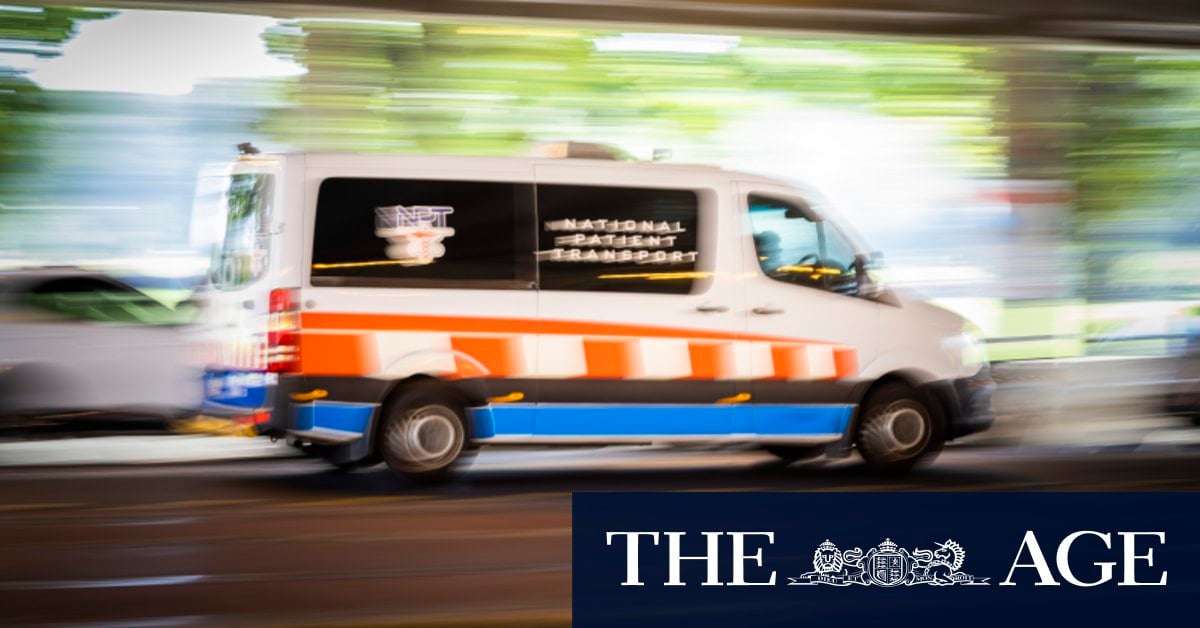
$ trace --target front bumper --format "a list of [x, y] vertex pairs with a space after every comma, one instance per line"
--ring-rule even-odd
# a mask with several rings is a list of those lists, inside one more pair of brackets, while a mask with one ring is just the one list
[[997, 388], [989, 366], [985, 364], [975, 375], [951, 381], [950, 394], [947, 421], [947, 440], [954, 439], [984, 431], [992, 425], [995, 419], [992, 404], [992, 399]]

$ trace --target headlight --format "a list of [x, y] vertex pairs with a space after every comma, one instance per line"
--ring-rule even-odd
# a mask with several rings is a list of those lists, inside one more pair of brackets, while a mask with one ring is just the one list
[[943, 341], [943, 347], [952, 361], [962, 368], [965, 373], [972, 374], [978, 371], [987, 361], [987, 355], [981, 331], [972, 325], [966, 324], [962, 332], [954, 336], [947, 337]]

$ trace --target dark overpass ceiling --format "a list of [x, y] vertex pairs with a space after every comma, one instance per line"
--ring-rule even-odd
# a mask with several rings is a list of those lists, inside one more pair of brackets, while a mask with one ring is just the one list
[[1200, 47], [1200, 0], [353, 0], [325, 4], [265, 0], [243, 3], [160, 0], [156, 1], [64, 2], [49, 0], [53, 4], [95, 4], [118, 7], [254, 13], [285, 17], [364, 13], [377, 17], [397, 12], [413, 14], [656, 24], [690, 27], [704, 26], [783, 31], [834, 32], [911, 36], [1011, 38], [1081, 42]]

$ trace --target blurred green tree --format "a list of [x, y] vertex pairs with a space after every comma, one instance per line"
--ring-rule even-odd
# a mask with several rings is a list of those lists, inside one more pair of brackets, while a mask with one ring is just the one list
[[1078, 209], [1088, 221], [1107, 221], [1117, 219], [1200, 219], [1200, 199], [1195, 191], [1200, 175], [1200, 57], [1193, 54], [1109, 51], [1088, 53], [1079, 79], [1080, 103], [1077, 113], [1079, 132], [1069, 157], [1078, 186]]
[[732, 117], [786, 101], [801, 105], [866, 108], [889, 115], [931, 118], [956, 128], [965, 162], [993, 169], [1002, 163], [1003, 144], [992, 134], [992, 100], [1001, 80], [979, 61], [990, 49], [983, 46], [928, 43], [641, 34], [664, 39], [665, 45], [617, 31], [552, 27], [341, 20], [293, 20], [266, 31], [267, 50], [305, 66], [309, 73], [287, 81], [284, 90], [290, 106], [275, 112], [261, 128], [286, 144], [312, 150], [511, 154], [525, 150], [534, 140], [626, 133], [631, 129], [651, 129], [663, 136], [681, 136], [698, 143]]
[[[43, 91], [27, 77], [28, 70], [0, 64], [0, 191], [5, 191], [5, 184], [15, 171], [36, 169], [28, 149], [38, 145], [38, 134], [51, 107], [43, 97]], [[35, 7], [0, 5], [0, 55], [26, 55], [37, 58], [48, 58], [61, 54], [61, 46], [74, 36], [79, 23], [88, 20], [104, 19], [113, 16], [117, 12], [83, 8], [63, 7]]]

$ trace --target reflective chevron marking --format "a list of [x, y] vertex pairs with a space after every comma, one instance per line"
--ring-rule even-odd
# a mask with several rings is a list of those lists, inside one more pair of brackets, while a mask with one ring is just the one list
[[[302, 372], [313, 375], [404, 377], [418, 372], [458, 378], [483, 377], [553, 379], [709, 380], [756, 379], [807, 381], [839, 379], [854, 375], [858, 371], [853, 347], [799, 339], [723, 335], [713, 331], [596, 323], [542, 322], [540, 337], [537, 320], [368, 315], [331, 315], [306, 313], [303, 318], [301, 337]], [[358, 327], [333, 328], [341, 323]]]

